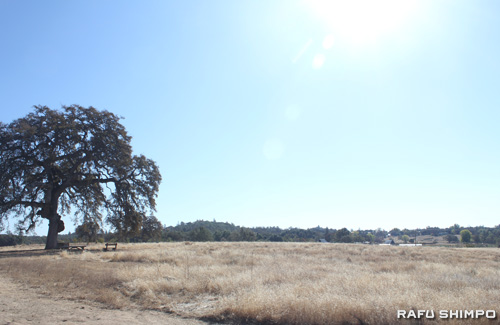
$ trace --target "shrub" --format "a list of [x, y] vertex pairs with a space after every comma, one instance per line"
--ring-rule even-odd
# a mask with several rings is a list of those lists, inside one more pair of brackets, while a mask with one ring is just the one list
[[472, 236], [472, 235], [470, 231], [466, 229], [465, 229], [460, 232], [460, 234], [462, 243], [470, 243]]

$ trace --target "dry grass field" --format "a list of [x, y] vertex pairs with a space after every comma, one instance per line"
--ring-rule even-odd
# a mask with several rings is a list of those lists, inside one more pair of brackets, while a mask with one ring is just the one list
[[[0, 273], [23, 282], [50, 294], [71, 299], [81, 299], [100, 302], [112, 308], [126, 309], [131, 306], [161, 311], [187, 317], [234, 323], [305, 324], [387, 324], [413, 323], [397, 319], [397, 310], [495, 310], [499, 313], [500, 293], [500, 250], [492, 248], [398, 247], [361, 245], [305, 243], [185, 243], [135, 244], [119, 244], [116, 252], [102, 252], [103, 245], [92, 245], [83, 253], [63, 251], [51, 253], [33, 251], [33, 247], [18, 247], [16, 252], [6, 248], [0, 249]], [[419, 323], [435, 323], [492, 324], [485, 318], [450, 322], [437, 318], [433, 320], [424, 320]]]

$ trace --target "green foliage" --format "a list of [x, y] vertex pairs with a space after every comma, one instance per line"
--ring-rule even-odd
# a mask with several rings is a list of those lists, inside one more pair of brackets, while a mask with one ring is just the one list
[[396, 237], [401, 235], [402, 233], [400, 229], [398, 228], [393, 228], [393, 229], [388, 232], [391, 234], [391, 235]]
[[148, 217], [144, 217], [142, 223], [142, 229], [141, 233], [142, 241], [146, 242], [150, 241], [154, 241], [159, 242], [161, 239], [162, 234], [163, 226], [159, 220], [154, 216], [150, 216]]
[[269, 241], [274, 242], [283, 242], [283, 238], [282, 237], [275, 234], [273, 234], [269, 239]]
[[257, 240], [256, 239], [256, 234], [251, 230], [247, 228], [240, 228], [239, 231], [238, 231], [233, 232], [230, 236], [231, 241], [246, 241], [248, 242]]
[[453, 234], [459, 234], [460, 232], [461, 226], [460, 228], [459, 224], [455, 224], [449, 228], [450, 233]]
[[322, 229], [306, 229], [306, 230], [298, 228], [289, 228], [285, 230], [284, 229], [281, 233], [281, 237], [283, 238], [283, 241], [315, 241], [318, 239], [318, 235], [319, 233], [323, 233], [325, 231]]
[[213, 236], [211, 232], [209, 230], [204, 227], [200, 227], [193, 230], [189, 233], [189, 236], [190, 240], [195, 241], [205, 242], [208, 241], [213, 241]]
[[406, 235], [401, 236], [401, 238], [405, 244], [408, 243], [409, 239], [410, 240], [409, 236], [405, 234]]
[[190, 222], [186, 223], [182, 222], [175, 227], [169, 227], [170, 229], [174, 229], [178, 231], [185, 232], [189, 232], [197, 228], [202, 227], [206, 228], [212, 232], [221, 231], [227, 231], [231, 232], [236, 230], [240, 228], [233, 224], [225, 222], [209, 221], [199, 220], [195, 222]]
[[13, 246], [18, 245], [23, 243], [23, 237], [21, 236], [9, 234], [5, 235], [0, 235], [0, 246]]
[[449, 232], [448, 230], [439, 228], [437, 227], [426, 227], [426, 228], [420, 231], [420, 234], [425, 236], [426, 235], [436, 236], [440, 236], [448, 234]]
[[94, 221], [90, 220], [86, 220], [83, 224], [78, 226], [75, 230], [75, 235], [76, 233], [77, 237], [85, 241], [90, 242], [94, 242], [97, 240], [97, 236], [100, 229], [100, 227], [98, 223]]
[[107, 111], [99, 111], [93, 107], [85, 108], [77, 105], [63, 106], [62, 111], [53, 110], [45, 106], [35, 106], [35, 111], [9, 124], [0, 123], [0, 221], [10, 217], [20, 217], [18, 228], [28, 231], [32, 231], [41, 217], [49, 220], [49, 232], [47, 238], [46, 248], [57, 248], [57, 234], [64, 229], [64, 222], [60, 219], [75, 207], [77, 217], [98, 222], [102, 220], [102, 210], [106, 211], [111, 225], [123, 236], [140, 231], [141, 221], [146, 212], [154, 210], [161, 177], [159, 170], [155, 162], [143, 156], [133, 156], [130, 144], [131, 139], [117, 116]]
[[162, 239], [165, 241], [182, 241], [187, 240], [187, 234], [183, 232], [175, 230], [169, 229], [164, 229], [162, 232]]
[[231, 232], [230, 232], [227, 230], [218, 230], [214, 232], [214, 240], [217, 241], [228, 241], [230, 240]]
[[[105, 232], [97, 234], [97, 240], [105, 242], [124, 241], [128, 242], [175, 241], [265, 241], [279, 242], [288, 241], [300, 242], [304, 241], [315, 242], [319, 239], [325, 239], [330, 242], [359, 242], [380, 243], [384, 241], [386, 232], [380, 229], [374, 230], [357, 230], [352, 232], [345, 228], [339, 230], [319, 227], [307, 229], [294, 228], [282, 229], [278, 227], [264, 227], [246, 228], [223, 222], [201, 220], [196, 222], [182, 223], [174, 227], [163, 227], [156, 217], [141, 218], [139, 233], [128, 237], [118, 237], [118, 233]], [[500, 244], [500, 226], [490, 228], [482, 227], [472, 227], [468, 229], [472, 235], [470, 240], [474, 239], [476, 245], [495, 245]], [[429, 228], [438, 233], [448, 232], [444, 238], [451, 243], [460, 241], [458, 235], [453, 235], [449, 233], [449, 229]], [[73, 234], [59, 236], [63, 242], [81, 241], [82, 236], [78, 230]], [[415, 239], [406, 234], [420, 233], [422, 230], [411, 230], [405, 229], [400, 232], [405, 234], [400, 236], [401, 241], [406, 239], [413, 244]], [[22, 236], [23, 243], [41, 243], [46, 237]], [[9, 244], [16, 243], [9, 238]], [[475, 246], [471, 243], [466, 243], [466, 246]], [[7, 241], [0, 239], [0, 244]]]
[[460, 234], [462, 243], [469, 243], [471, 242], [472, 234], [469, 230], [465, 229], [460, 232]]
[[351, 234], [349, 230], [345, 228], [342, 228], [335, 233], [335, 236], [336, 242], [348, 243], [352, 242], [352, 239]]
[[[277, 227], [264, 227], [246, 228], [223, 222], [209, 221], [199, 221], [180, 224], [174, 227], [162, 227], [159, 221], [154, 217], [141, 219], [139, 234], [128, 237], [118, 237], [118, 233], [105, 232], [98, 234], [98, 239], [106, 242], [125, 241], [129, 242], [150, 241], [208, 241], [267, 241], [280, 242], [285, 241], [304, 242], [315, 242], [319, 239], [325, 239], [330, 242], [359, 242], [380, 243], [384, 242], [386, 232], [380, 229], [374, 230], [362, 230], [350, 231], [345, 228], [338, 230], [318, 227], [307, 229], [292, 228], [284, 229]], [[475, 244], [465, 243], [467, 247], [477, 246], [500, 245], [500, 226], [489, 228], [482, 226], [478, 227], [468, 227]], [[426, 227], [437, 233], [448, 233], [444, 238], [451, 243], [459, 242], [459, 235], [450, 234], [449, 228], [443, 229]], [[24, 244], [35, 243], [42, 243], [47, 237], [25, 236], [21, 238]], [[414, 237], [410, 237], [413, 234], [423, 232], [422, 230], [412, 230], [404, 229], [400, 238], [404, 241], [405, 235], [409, 237], [409, 243], [414, 243]], [[78, 240], [76, 233], [67, 235], [59, 235], [60, 241], [69, 242]], [[8, 240], [10, 244], [16, 243], [10, 238]], [[0, 240], [0, 244], [5, 243], [7, 239]]]
[[[200, 220], [195, 222], [181, 223], [174, 227], [166, 227], [163, 231], [162, 236], [162, 240], [169, 241], [176, 241], [191, 240], [189, 234], [192, 230], [203, 227], [211, 231], [214, 241], [240, 241], [244, 240], [271, 241], [277, 242], [286, 241], [293, 241], [298, 242], [302, 241], [315, 242], [321, 239], [325, 239], [329, 242], [358, 242], [383, 243], [388, 232], [381, 229], [371, 230], [357, 230], [352, 232], [345, 228], [338, 230], [334, 229], [317, 227], [308, 229], [293, 228], [283, 229], [276, 227], [264, 227], [246, 228], [248, 231], [242, 230], [243, 228], [227, 222], [207, 221]], [[404, 229], [400, 231], [401, 236], [401, 240], [407, 239], [409, 243], [414, 243], [414, 238], [415, 234], [427, 233], [442, 236], [447, 233], [446, 238], [451, 242], [458, 241], [457, 236], [451, 234], [450, 228], [426, 227], [428, 228], [414, 230]], [[473, 235], [479, 234], [483, 243], [488, 243], [493, 246], [498, 241], [500, 245], [500, 225], [494, 228], [476, 227], [469, 229]], [[399, 231], [395, 227], [393, 231]], [[244, 236], [248, 233], [249, 237]]]
[[353, 231], [350, 236], [352, 237], [352, 242], [358, 243], [366, 241], [365, 240], [365, 235], [364, 237], [361, 233], [361, 231], [357, 230], [359, 231]]

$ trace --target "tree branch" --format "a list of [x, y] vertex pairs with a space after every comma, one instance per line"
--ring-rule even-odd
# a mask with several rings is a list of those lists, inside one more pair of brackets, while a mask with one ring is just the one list
[[28, 207], [36, 207], [41, 208], [45, 205], [43, 204], [45, 203], [32, 201], [18, 200], [13, 200], [5, 202], [0, 202], [0, 206], [7, 207], [13, 207], [17, 205], [22, 205]]

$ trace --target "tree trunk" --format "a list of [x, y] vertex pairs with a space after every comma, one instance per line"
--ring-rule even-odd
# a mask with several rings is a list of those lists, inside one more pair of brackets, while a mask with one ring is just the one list
[[45, 249], [57, 249], [58, 247], [57, 241], [58, 233], [58, 228], [59, 218], [56, 212], [55, 216], [51, 216], [51, 219], [49, 219], [49, 226], [46, 244]]
[[51, 191], [49, 199], [45, 201], [48, 201], [50, 205], [47, 209], [45, 217], [49, 220], [49, 226], [46, 244], [45, 249], [58, 249], [58, 244], [57, 239], [59, 231], [60, 233], [64, 228], [64, 226], [61, 227], [61, 217], [58, 213], [58, 205], [59, 195], [55, 191]]

